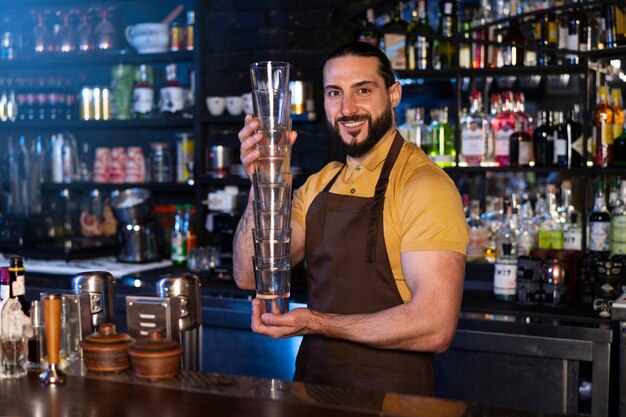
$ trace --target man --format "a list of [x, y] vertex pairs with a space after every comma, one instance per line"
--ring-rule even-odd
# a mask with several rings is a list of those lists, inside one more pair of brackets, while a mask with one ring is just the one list
[[[394, 127], [394, 108], [401, 100], [401, 85], [395, 80], [389, 59], [377, 48], [362, 42], [352, 42], [337, 48], [326, 60], [323, 68], [324, 106], [331, 135], [342, 145], [347, 156], [346, 163], [332, 162], [310, 177], [293, 197], [291, 249], [293, 265], [306, 258], [308, 279], [308, 308], [295, 309], [283, 315], [261, 314], [258, 299], [252, 303], [252, 331], [278, 338], [304, 335], [297, 359], [294, 380], [373, 390], [429, 395], [433, 392], [432, 352], [444, 352], [453, 340], [461, 302], [468, 231], [459, 194], [452, 180], [428, 158], [420, 148], [403, 140]], [[234, 246], [234, 275], [239, 288], [253, 289], [255, 285], [250, 258], [253, 254], [251, 229], [254, 223], [249, 203], [236, 232]], [[253, 148], [262, 137], [254, 133], [259, 124], [249, 114], [239, 135], [241, 143], [241, 160], [250, 176], [259, 153]]]

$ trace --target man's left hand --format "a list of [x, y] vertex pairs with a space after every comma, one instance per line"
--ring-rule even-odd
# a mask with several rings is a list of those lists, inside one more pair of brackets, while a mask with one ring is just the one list
[[316, 315], [309, 308], [298, 308], [281, 315], [270, 313], [261, 313], [261, 305], [258, 299], [252, 300], [252, 310], [251, 327], [253, 332], [269, 336], [275, 338], [285, 338], [310, 333], [309, 329]]

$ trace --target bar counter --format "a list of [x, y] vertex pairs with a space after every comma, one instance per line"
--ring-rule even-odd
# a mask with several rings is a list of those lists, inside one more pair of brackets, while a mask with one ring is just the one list
[[130, 371], [114, 374], [95, 374], [80, 370], [75, 366], [67, 371], [66, 384], [50, 386], [41, 383], [37, 372], [32, 371], [24, 378], [0, 380], [0, 415], [20, 417], [59, 417], [82, 416], [97, 417], [122, 416], [145, 417], [191, 416], [268, 417], [290, 416], [299, 417], [355, 417], [378, 416], [418, 417], [460, 417], [464, 416], [501, 417], [508, 416], [531, 417], [539, 414], [483, 406], [476, 404], [392, 393], [378, 393], [356, 390], [349, 390], [286, 381], [184, 371], [174, 378], [161, 381], [145, 381], [134, 377]]

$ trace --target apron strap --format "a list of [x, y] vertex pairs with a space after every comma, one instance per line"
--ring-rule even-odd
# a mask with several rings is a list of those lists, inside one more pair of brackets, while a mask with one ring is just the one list
[[402, 147], [404, 140], [397, 131], [392, 144], [392, 145], [386, 158], [378, 180], [376, 185], [374, 197], [371, 206], [370, 218], [368, 226], [366, 252], [365, 256], [367, 264], [376, 262], [376, 247], [377, 241], [376, 236], [379, 220], [381, 222], [385, 195], [389, 180], [389, 175]]

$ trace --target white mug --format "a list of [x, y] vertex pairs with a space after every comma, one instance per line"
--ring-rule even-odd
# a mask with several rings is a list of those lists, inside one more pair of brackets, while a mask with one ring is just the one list
[[244, 93], [243, 95], [242, 93], [243, 107], [243, 112], [246, 114], [253, 114], [254, 112], [254, 108], [253, 104], [252, 93]]
[[224, 97], [215, 96], [206, 97], [206, 103], [208, 111], [211, 115], [216, 116], [222, 115], [225, 109], [226, 102]]
[[168, 25], [163, 23], [141, 23], [126, 27], [125, 34], [127, 40], [130, 45], [137, 49], [138, 53], [156, 53], [167, 52], [169, 47], [169, 42]]
[[227, 96], [226, 99], [226, 108], [229, 114], [234, 116], [239, 115], [242, 113], [243, 107], [243, 98], [240, 96]]

